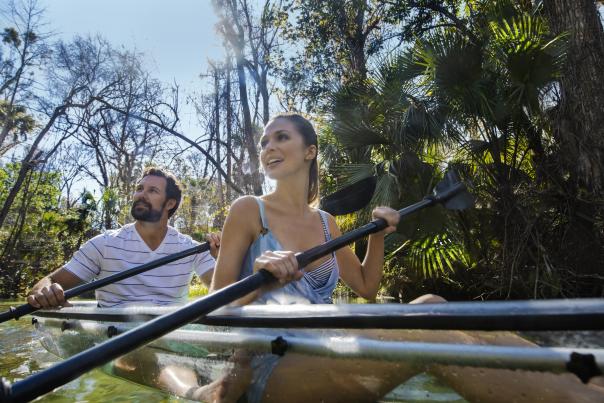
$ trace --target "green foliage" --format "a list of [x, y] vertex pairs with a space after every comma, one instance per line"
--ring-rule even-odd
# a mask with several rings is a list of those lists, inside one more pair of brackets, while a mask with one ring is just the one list
[[357, 0], [313, 1], [289, 0], [285, 9], [290, 14], [290, 21], [285, 30], [285, 36], [292, 48], [297, 50], [297, 54], [290, 58], [287, 67], [281, 70], [281, 78], [285, 87], [285, 93], [293, 94], [292, 98], [300, 97], [302, 101], [301, 109], [312, 111], [323, 110], [326, 97], [333, 88], [334, 84], [339, 82], [349, 84], [362, 82], [366, 77], [370, 60], [381, 52], [396, 31], [401, 20], [397, 16], [397, 5], [390, 2]]
[[[14, 298], [23, 293], [38, 279], [61, 266], [91, 233], [90, 226], [91, 213], [97, 206], [89, 193], [82, 194], [82, 204], [70, 209], [65, 208], [60, 204], [59, 172], [31, 171], [24, 186], [13, 204], [5, 224], [0, 231], [0, 285], [0, 298]], [[0, 204], [6, 196], [6, 189], [10, 189], [20, 167], [20, 164], [9, 164], [0, 169], [0, 180], [3, 186], [0, 195]]]
[[189, 293], [188, 295], [189, 299], [193, 299], [202, 297], [207, 295], [208, 293], [208, 288], [196, 277], [195, 276], [189, 289]]
[[18, 105], [12, 105], [5, 100], [0, 99], [0, 121], [3, 124], [10, 124], [6, 131], [14, 136], [13, 142], [18, 142], [19, 137], [23, 138], [35, 128], [35, 121], [32, 116], [28, 114], [25, 107]]
[[[581, 268], [564, 266], [569, 260], [560, 253], [564, 229], [570, 226], [558, 198], [560, 181], [547, 172], [556, 159], [546, 107], [553, 102], [550, 94], [560, 76], [566, 50], [564, 35], [552, 36], [539, 12], [511, 2], [470, 1], [471, 11], [464, 14], [458, 9], [456, 20], [444, 12], [453, 8], [440, 8], [426, 2], [416, 2], [425, 8], [455, 22], [416, 37], [409, 48], [384, 60], [362, 84], [343, 86], [332, 94], [329, 121], [322, 131], [343, 153], [324, 161], [336, 189], [375, 173], [380, 178], [371, 205], [388, 204], [397, 208], [413, 203], [428, 193], [441, 177], [444, 168], [455, 168], [471, 186], [477, 200], [476, 209], [455, 215], [436, 208], [405, 220], [387, 243], [386, 291], [394, 295], [403, 296], [402, 289], [410, 287], [417, 292], [445, 292], [447, 296], [467, 298], [556, 297], [588, 290], [580, 274]], [[369, 215], [366, 211], [356, 216], [363, 222]], [[591, 252], [584, 260], [595, 263]]]
[[2, 37], [2, 42], [8, 45], [13, 45], [14, 47], [18, 47], [21, 45], [21, 41], [19, 37], [19, 35], [16, 29], [11, 27], [9, 28], [4, 28], [4, 30], [1, 35]]

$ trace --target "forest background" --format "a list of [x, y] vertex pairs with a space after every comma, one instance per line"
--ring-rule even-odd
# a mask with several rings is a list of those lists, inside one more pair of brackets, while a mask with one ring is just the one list
[[[244, 194], [260, 195], [270, 187], [259, 166], [257, 139], [272, 114], [297, 110], [312, 119], [320, 136], [321, 193], [325, 195], [372, 175], [379, 178], [371, 204], [361, 212], [337, 218], [344, 231], [365, 222], [372, 206], [385, 204], [399, 209], [426, 196], [448, 168], [456, 169], [476, 197], [476, 208], [462, 213], [431, 209], [403, 222], [388, 240], [383, 294], [404, 302], [429, 291], [453, 300], [604, 296], [604, 90], [604, 38], [601, 1], [587, 0], [346, 0], [324, 1], [280, 0], [214, 0], [217, 33], [222, 39], [225, 58], [209, 61], [208, 69], [199, 72], [205, 90], [196, 93], [154, 78], [135, 49], [117, 48], [98, 35], [59, 40], [46, 30], [45, 12], [35, 0], [14, 0], [2, 12], [0, 66], [0, 298], [17, 298], [39, 278], [62, 265], [87, 238], [130, 221], [129, 209], [134, 183], [146, 165], [163, 165], [172, 170], [185, 185], [184, 199], [171, 224], [197, 238], [221, 227], [230, 202]], [[182, 104], [193, 109], [201, 133], [185, 134], [182, 121]], [[96, 196], [80, 184], [91, 183], [100, 191]], [[362, 255], [364, 244], [356, 243], [355, 251]]]

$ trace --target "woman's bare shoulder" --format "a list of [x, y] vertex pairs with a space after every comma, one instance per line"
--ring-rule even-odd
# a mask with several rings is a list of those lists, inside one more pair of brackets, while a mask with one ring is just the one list
[[[235, 224], [238, 228], [245, 229], [245, 231], [257, 232], [261, 227], [260, 213], [258, 203], [254, 196], [242, 196], [234, 201], [231, 205], [229, 211], [225, 225], [230, 224]], [[253, 218], [257, 216], [257, 220]]]
[[231, 204], [230, 208], [229, 213], [248, 213], [253, 211], [257, 211], [259, 210], [257, 201], [255, 197], [247, 195], [238, 198]]

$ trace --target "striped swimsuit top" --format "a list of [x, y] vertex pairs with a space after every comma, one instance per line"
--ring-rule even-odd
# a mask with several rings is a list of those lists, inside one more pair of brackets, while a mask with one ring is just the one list
[[[335, 255], [332, 251], [331, 257], [309, 272], [305, 272], [301, 280], [289, 283], [280, 289], [266, 293], [258, 302], [292, 303], [283, 297], [285, 293], [293, 299], [300, 297], [311, 303], [332, 303], [331, 297], [339, 278], [339, 271]], [[252, 274], [255, 259], [267, 250], [285, 250], [270, 230], [265, 214], [264, 203], [260, 198], [255, 198], [259, 208], [262, 227], [261, 235], [251, 245], [244, 259], [240, 279]], [[327, 216], [324, 211], [318, 210], [322, 224], [325, 241], [329, 241], [331, 237], [328, 228]], [[281, 293], [281, 297], [276, 296]]]
[[[313, 289], [318, 289], [324, 286], [328, 282], [332, 272], [333, 272], [337, 263], [334, 252], [331, 253], [331, 258], [326, 260], [320, 265], [311, 271], [305, 272], [304, 276], [310, 284]], [[326, 218], [324, 212], [319, 210], [321, 220], [325, 239], [326, 242], [331, 239]]]

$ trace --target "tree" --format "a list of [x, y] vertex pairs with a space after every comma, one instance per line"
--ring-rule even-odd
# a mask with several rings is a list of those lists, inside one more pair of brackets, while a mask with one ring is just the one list
[[[57, 44], [53, 56], [53, 64], [47, 68], [46, 72], [48, 80], [48, 98], [38, 97], [38, 108], [41, 112], [38, 116], [38, 121], [41, 126], [28, 148], [20, 165], [20, 171], [0, 209], [0, 228], [2, 227], [10, 209], [29, 171], [40, 161], [46, 161], [58, 148], [65, 139], [73, 134], [74, 126], [77, 130], [78, 123], [73, 123], [68, 113], [76, 109], [85, 109], [92, 103], [94, 95], [102, 95], [106, 88], [98, 84], [98, 76], [103, 74], [103, 60], [98, 58], [101, 54], [94, 40], [78, 38], [69, 44], [61, 43]], [[46, 152], [40, 148], [50, 133], [56, 134], [55, 144]]]
[[23, 3], [16, 3], [11, 0], [8, 6], [7, 17], [15, 26], [5, 28], [0, 35], [2, 39], [0, 58], [0, 120], [0, 156], [9, 150], [34, 129], [35, 122], [32, 115], [25, 106], [33, 98], [32, 87], [34, 83], [34, 70], [42, 66], [49, 55], [49, 49], [46, 42], [48, 38], [47, 34], [41, 32], [43, 26], [42, 17], [42, 11], [35, 0], [30, 0]]
[[132, 117], [146, 112], [151, 105], [161, 104], [164, 93], [164, 89], [159, 82], [150, 78], [141, 65], [140, 56], [126, 51], [117, 51], [107, 46], [105, 56], [107, 60], [106, 79], [113, 84], [105, 90], [104, 99], [110, 99], [113, 105], [119, 107], [123, 113], [107, 107], [104, 103], [96, 102], [81, 114], [82, 123], [76, 136], [79, 142], [93, 154], [96, 164], [84, 168], [85, 172], [98, 183], [103, 194], [104, 228], [112, 228], [119, 212], [129, 203], [135, 184], [135, 180], [140, 174], [144, 165], [153, 160], [160, 150], [162, 130], [156, 126]]
[[[401, 34], [393, 28], [400, 22], [392, 12], [395, 8], [387, 1], [359, 0], [338, 0], [334, 1], [316, 2], [292, 1], [285, 7], [295, 19], [288, 28], [287, 35], [290, 45], [299, 52], [291, 57], [288, 66], [282, 70], [282, 79], [286, 86], [285, 91], [290, 99], [296, 96], [290, 94], [300, 94], [305, 103], [306, 109], [313, 111], [321, 104], [321, 100], [338, 84], [349, 86], [354, 85], [362, 85], [367, 76], [368, 64], [371, 57], [378, 56], [383, 47]], [[396, 44], [388, 49], [392, 52]], [[304, 45], [300, 50], [300, 42]]]
[[278, 42], [287, 19], [287, 15], [280, 1], [273, 3], [269, 0], [266, 0], [256, 23], [253, 19], [252, 10], [246, 2], [242, 3], [241, 8], [245, 18], [244, 23], [247, 33], [249, 56], [245, 61], [247, 70], [255, 82], [256, 92], [262, 99], [262, 107], [261, 122], [255, 122], [264, 125], [269, 122], [270, 114], [269, 73], [273, 72], [278, 65], [282, 63], [283, 53]]
[[[262, 185], [262, 178], [257, 147], [257, 140], [252, 123], [252, 119], [248, 94], [248, 86], [245, 71], [246, 61], [245, 56], [246, 38], [246, 34], [243, 23], [244, 18], [242, 14], [243, 13], [237, 0], [226, 0], [224, 1], [215, 3], [220, 14], [221, 19], [219, 27], [235, 57], [235, 64], [238, 80], [239, 93], [243, 122], [243, 139], [246, 150], [251, 172], [250, 177], [254, 194], [259, 195], [263, 194]], [[247, 9], [247, 4], [245, 0], [243, 3], [243, 8]]]
[[[42, 277], [59, 267], [80, 245], [84, 238], [90, 236], [90, 214], [95, 208], [94, 202], [88, 194], [83, 195], [80, 205], [66, 210], [59, 202], [59, 188], [60, 174], [55, 171], [46, 170], [42, 165], [33, 170], [28, 170], [23, 186], [23, 191], [18, 194], [8, 219], [12, 226], [0, 230], [0, 298], [16, 298], [33, 284], [36, 278]], [[10, 189], [21, 171], [18, 162], [0, 168], [0, 179], [3, 185], [1, 189]], [[6, 192], [0, 192], [0, 202], [6, 196]]]
[[559, 142], [561, 151], [560, 156], [563, 160], [566, 169], [570, 174], [575, 186], [583, 186], [590, 192], [595, 192], [601, 197], [604, 187], [604, 117], [602, 113], [604, 109], [604, 92], [601, 87], [604, 80], [604, 32], [598, 11], [593, 0], [570, 1], [566, 0], [543, 1], [543, 9], [553, 33], [568, 35], [568, 57], [560, 82], [560, 102], [552, 114], [554, 118], [554, 134]]
[[[590, 252], [578, 243], [588, 244], [581, 233], [569, 233], [565, 214], [561, 214], [557, 177], [548, 171], [557, 158], [546, 110], [552, 103], [551, 92], [561, 74], [565, 51], [563, 37], [551, 35], [542, 17], [510, 2], [472, 2], [472, 13], [460, 16], [455, 24], [430, 30], [408, 50], [386, 62], [364, 87], [346, 87], [337, 94], [331, 108], [333, 115], [328, 134], [336, 138], [346, 151], [340, 171], [353, 180], [377, 171], [386, 185], [378, 185], [375, 198], [400, 197], [415, 192], [427, 192], [442, 165], [454, 166], [473, 183], [479, 206], [472, 212], [447, 220], [446, 232], [432, 232], [432, 238], [421, 238], [420, 232], [429, 234], [430, 216], [417, 224], [418, 234], [405, 233], [406, 225], [402, 229], [408, 240], [398, 251], [398, 262], [408, 268], [420, 262], [422, 270], [431, 267], [456, 267], [452, 259], [446, 264], [446, 249], [463, 247], [459, 259], [467, 253], [475, 266], [471, 278], [458, 271], [449, 274], [464, 279], [464, 287], [484, 296], [526, 297], [599, 294], [601, 285], [587, 286], [586, 278], [595, 279], [591, 267], [599, 267], [602, 254], [599, 247], [590, 242]], [[571, 239], [575, 248], [582, 248], [581, 264], [568, 258], [572, 255], [565, 246]], [[438, 244], [449, 246], [434, 250]], [[456, 27], [463, 22], [463, 30]]]

